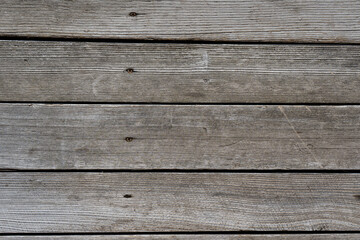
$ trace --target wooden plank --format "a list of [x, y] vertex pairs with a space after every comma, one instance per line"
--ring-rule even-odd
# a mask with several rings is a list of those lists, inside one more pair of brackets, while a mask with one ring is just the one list
[[201, 102], [206, 103], [218, 102], [227, 103], [360, 103], [360, 45], [246, 45], [222, 44], [218, 45], [208, 44], [143, 44], [80, 42], [3, 41], [0, 42], [0, 101], [52, 101], [61, 102], [65, 101], [110, 102], [155, 102], [170, 103], [178, 102], [197, 103]]
[[44, 172], [1, 172], [0, 177], [0, 233], [22, 232], [35, 233], [109, 232], [200, 231], [355, 231], [360, 228], [360, 174], [298, 174], [276, 173], [134, 173]]
[[356, 0], [294, 0], [272, 1], [265, 0], [249, 1], [228, 0], [224, 1], [210, 0], [197, 1], [189, 0], [164, 0], [160, 1], [152, 0], [139, 0], [135, 1], [117, 0], [88, 0], [66, 1], [42, 0], [27, 2], [20, 0], [2, 0], [0, 6], [1, 11], [0, 24], [0, 35], [5, 36], [43, 37], [109, 38], [120, 39], [149, 39], [196, 40], [249, 41], [323, 42], [360, 43], [360, 2]]
[[0, 168], [29, 169], [351, 169], [360, 169], [360, 106], [294, 106], [252, 105], [131, 105], [69, 104], [0, 104]]
[[[300, 234], [292, 235], [280, 234], [258, 235], [224, 234], [208, 234], [204, 235], [200, 234], [192, 235], [172, 235], [163, 234], [159, 235], [73, 235], [66, 235], [66, 239], [73, 240], [85, 239], [94, 240], [120, 240], [124, 239], [143, 240], [153, 239], [158, 240], [166, 240], [170, 239], [181, 240], [185, 239], [216, 240], [220, 239], [229, 240], [272, 240], [324, 240], [356, 240], [360, 239], [360, 234]], [[33, 236], [32, 234], [31, 239], [38, 240], [53, 240], [64, 239], [64, 236]], [[25, 239], [29, 239], [29, 236], [0, 236], [0, 239], [6, 240]]]

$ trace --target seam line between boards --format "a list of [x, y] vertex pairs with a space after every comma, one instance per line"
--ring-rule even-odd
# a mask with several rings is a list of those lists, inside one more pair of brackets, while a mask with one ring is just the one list
[[150, 43], [157, 44], [155, 43], [164, 44], [198, 44], [209, 45], [213, 44], [232, 45], [349, 45], [360, 46], [360, 43], [354, 42], [333, 42], [329, 41], [319, 42], [293, 41], [289, 40], [277, 41], [265, 41], [257, 40], [239, 41], [233, 40], [235, 41], [227, 40], [229, 41], [217, 40], [193, 40], [189, 39], [179, 40], [153, 39], [121, 38], [108, 38], [80, 37], [51, 37], [31, 36], [31, 37], [12, 35], [0, 35], [0, 41], [43, 41], [74, 42], [92, 42], [115, 43]]

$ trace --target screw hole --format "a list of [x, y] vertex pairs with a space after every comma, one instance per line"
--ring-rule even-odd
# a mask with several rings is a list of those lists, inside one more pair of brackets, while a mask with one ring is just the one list
[[127, 198], [132, 198], [132, 195], [130, 194], [126, 194], [122, 197]]
[[127, 71], [126, 72], [130, 74], [134, 72], [134, 69], [133, 68], [129, 68], [125, 70]]
[[125, 140], [127, 142], [132, 142], [134, 138], [132, 137], [126, 137]]
[[138, 15], [136, 12], [131, 12], [130, 11], [129, 16], [134, 17]]

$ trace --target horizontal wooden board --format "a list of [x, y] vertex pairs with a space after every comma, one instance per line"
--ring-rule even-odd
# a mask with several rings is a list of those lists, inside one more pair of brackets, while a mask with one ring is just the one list
[[287, 45], [267, 44], [263, 45], [205, 44], [145, 44], [85, 42], [0, 41], [0, 101], [5, 101], [106, 102], [150, 102], [173, 103], [177, 102], [194, 103], [352, 103], [360, 103], [360, 45]]
[[[79, 235], [73, 236], [69, 235], [63, 236], [36, 236], [32, 235], [30, 239], [39, 240], [56, 240], [61, 239], [78, 240], [82, 239], [97, 240], [121, 240], [125, 239], [142, 240], [147, 240], [151, 239], [158, 240], [166, 240], [170, 239], [177, 240], [195, 239], [206, 240], [217, 240], [221, 239], [228, 240], [275, 240], [327, 240], [356, 240], [360, 239], [360, 234], [296, 234], [292, 235], [280, 234], [273, 235], [275, 234], [264, 235], [266, 234], [257, 235], [225, 234], [205, 234], [188, 235], [184, 234], [179, 235], [172, 235], [162, 234], [160, 235]], [[7, 240], [20, 240], [29, 239], [29, 236], [0, 236], [0, 239]]]
[[123, 39], [148, 39], [244, 41], [325, 42], [360, 43], [360, 2], [356, 0], [295, 0], [271, 1], [265, 0], [247, 1], [229, 0], [224, 1], [212, 0], [195, 1], [191, 0], [138, 0], [134, 1], [122, 0], [83, 0], [71, 1], [41, 0], [25, 2], [21, 0], [2, 0], [0, 4], [0, 36], [44, 37], [106, 38]]
[[357, 231], [360, 227], [360, 174], [328, 174], [246, 173], [133, 173], [43, 172], [1, 172], [0, 177], [0, 233], [25, 232], [39, 233], [84, 232], [114, 232], [191, 231], [345, 231]]
[[252, 105], [152, 105], [48, 104], [0, 104], [0, 168], [23, 169], [351, 169], [360, 169], [360, 106], [294, 106]]

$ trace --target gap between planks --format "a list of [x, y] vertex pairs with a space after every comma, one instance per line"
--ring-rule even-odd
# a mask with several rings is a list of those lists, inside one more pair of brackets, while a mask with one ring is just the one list
[[311, 233], [307, 234], [301, 233], [294, 233], [294, 235], [290, 235], [289, 233], [267, 234], [250, 234], [240, 233], [236, 234], [232, 233], [192, 234], [186, 233], [168, 234], [170, 233], [141, 234], [137, 233], [133, 234], [117, 234], [98, 233], [94, 234], [62, 234], [58, 235], [50, 234], [43, 235], [37, 234], [19, 234], [7, 236], [0, 236], [0, 239], [8, 240], [23, 239], [29, 239], [30, 235], [33, 240], [52, 240], [63, 239], [66, 235], [66, 239], [75, 240], [81, 239], [98, 240], [102, 239], [107, 240], [127, 239], [142, 240], [153, 239], [158, 240], [179, 239], [201, 239], [205, 240], [209, 239], [242, 240], [261, 240], [266, 239], [289, 240], [312, 240], [316, 239], [321, 240], [333, 240], [337, 239], [348, 240], [357, 240], [360, 238], [360, 234], [354, 233], [315, 233], [317, 234]]
[[251, 41], [223, 41], [195, 40], [171, 40], [153, 39], [149, 40], [145, 39], [135, 39], [131, 38], [127, 39], [101, 38], [79, 38], [73, 37], [69, 38], [47, 37], [40, 37], [36, 36], [32, 37], [10, 36], [0, 36], [0, 41], [28, 41], [51, 42], [81, 42], [85, 43], [88, 42], [111, 43], [115, 43], [146, 44], [174, 44], [199, 45], [296, 45], [306, 45], [313, 46], [311, 45], [320, 46], [350, 46], [354, 45], [356, 46], [360, 45], [360, 43], [352, 43], [330, 42], [281, 42]]

